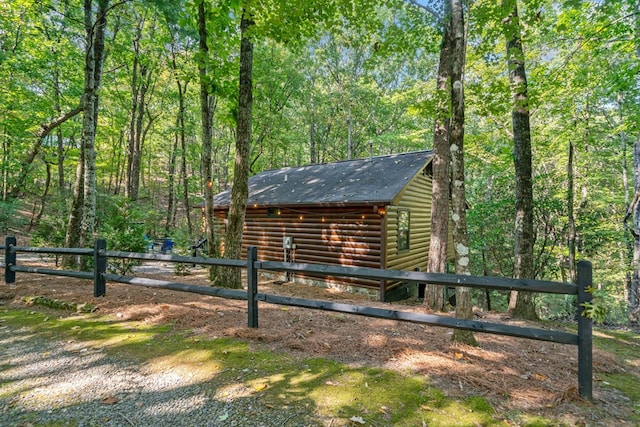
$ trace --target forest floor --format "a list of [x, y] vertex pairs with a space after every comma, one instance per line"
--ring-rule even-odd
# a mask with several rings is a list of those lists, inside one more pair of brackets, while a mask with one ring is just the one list
[[[469, 346], [451, 343], [451, 329], [351, 315], [260, 303], [258, 329], [247, 328], [247, 301], [236, 301], [181, 292], [109, 283], [105, 297], [93, 298], [93, 284], [87, 281], [58, 277], [19, 273], [16, 284], [0, 286], [0, 300], [7, 304], [24, 304], [24, 297], [41, 296], [61, 301], [96, 305], [98, 313], [126, 321], [136, 320], [154, 324], [170, 323], [204, 337], [233, 337], [242, 339], [257, 347], [290, 354], [297, 358], [323, 357], [353, 366], [373, 366], [426, 376], [431, 383], [452, 397], [483, 396], [490, 402], [498, 413], [522, 412], [551, 418], [568, 425], [634, 425], [632, 419], [637, 419], [638, 404], [607, 383], [606, 376], [615, 374], [634, 375], [640, 381], [640, 341], [625, 343], [638, 347], [635, 359], [630, 363], [604, 350], [594, 348], [594, 403], [588, 403], [579, 398], [577, 388], [577, 347], [573, 346], [480, 333], [476, 334], [478, 346]], [[337, 292], [332, 290], [287, 282], [262, 281], [258, 292], [387, 308], [424, 314], [428, 312], [417, 300], [390, 304], [370, 300], [364, 296]], [[144, 268], [139, 270], [138, 275], [166, 280], [203, 285], [207, 283], [205, 269], [193, 269], [188, 276], [174, 276], [171, 268], [166, 266], [159, 270]], [[551, 324], [534, 324], [510, 319], [500, 313], [479, 313], [479, 320], [545, 328], [562, 326]], [[605, 330], [595, 330], [594, 337], [610, 338]]]

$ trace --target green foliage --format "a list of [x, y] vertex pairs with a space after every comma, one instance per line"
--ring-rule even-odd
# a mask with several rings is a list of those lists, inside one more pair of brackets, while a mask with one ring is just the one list
[[19, 215], [18, 210], [20, 206], [20, 202], [16, 200], [10, 200], [6, 201], [0, 201], [0, 232], [6, 233], [13, 229], [19, 229], [24, 225], [26, 221], [23, 217]]
[[146, 212], [144, 211], [134, 203], [123, 197], [102, 197], [102, 207], [99, 213], [99, 224], [98, 228], [100, 236], [106, 240], [108, 249], [112, 250], [138, 252], [145, 252], [146, 248], [145, 236], [146, 216]]
[[582, 311], [582, 316], [587, 317], [598, 323], [603, 323], [608, 320], [617, 323], [610, 315], [608, 308], [614, 306], [614, 301], [606, 295], [606, 293], [602, 292], [591, 286], [587, 286], [586, 291], [592, 295], [592, 301], [583, 303], [580, 305], [584, 308]]
[[32, 234], [32, 240], [31, 242], [33, 246], [40, 246], [63, 247], [64, 245], [67, 226], [68, 216], [66, 212], [66, 207], [62, 202], [52, 201], [46, 215], [43, 216]]
[[[100, 209], [98, 216], [98, 231], [100, 237], [106, 240], [108, 250], [136, 252], [146, 252], [148, 245], [145, 236], [147, 213], [137, 205], [126, 198], [122, 197], [103, 197], [101, 198]], [[138, 261], [122, 260], [120, 262], [110, 266], [121, 274], [127, 274], [134, 265], [140, 264]]]

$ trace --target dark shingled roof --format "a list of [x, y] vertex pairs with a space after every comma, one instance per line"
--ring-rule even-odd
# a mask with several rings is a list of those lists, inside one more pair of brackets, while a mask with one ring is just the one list
[[[413, 177], [417, 174], [431, 161], [432, 155], [430, 150], [323, 164], [315, 164], [299, 167], [290, 167], [262, 172], [249, 179], [249, 189], [248, 206], [334, 205], [357, 204], [389, 204]], [[227, 190], [214, 196], [214, 205], [216, 207], [229, 207], [231, 191]]]

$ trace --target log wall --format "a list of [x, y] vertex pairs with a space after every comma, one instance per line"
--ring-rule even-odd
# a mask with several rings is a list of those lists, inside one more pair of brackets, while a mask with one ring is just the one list
[[[295, 248], [287, 252], [287, 261], [303, 263], [325, 263], [350, 266], [381, 268], [381, 240], [382, 218], [371, 205], [345, 208], [271, 208], [247, 207], [243, 240], [243, 254], [248, 246], [258, 246], [260, 260], [285, 261], [285, 251], [283, 247], [284, 236], [292, 237]], [[329, 284], [349, 284], [378, 289], [381, 283], [377, 281], [340, 278], [326, 278]], [[217, 216], [221, 219], [226, 212], [218, 212]]]

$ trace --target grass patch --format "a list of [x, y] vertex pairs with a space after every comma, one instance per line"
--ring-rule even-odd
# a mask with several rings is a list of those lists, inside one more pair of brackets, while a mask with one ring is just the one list
[[632, 417], [629, 421], [633, 422], [640, 426], [640, 387], [637, 386], [640, 381], [640, 335], [629, 331], [599, 330], [594, 331], [594, 346], [616, 356], [616, 358], [622, 367], [623, 372], [603, 373], [598, 375], [602, 385], [605, 387], [610, 387], [619, 391], [630, 400], [630, 405], [634, 409]]

